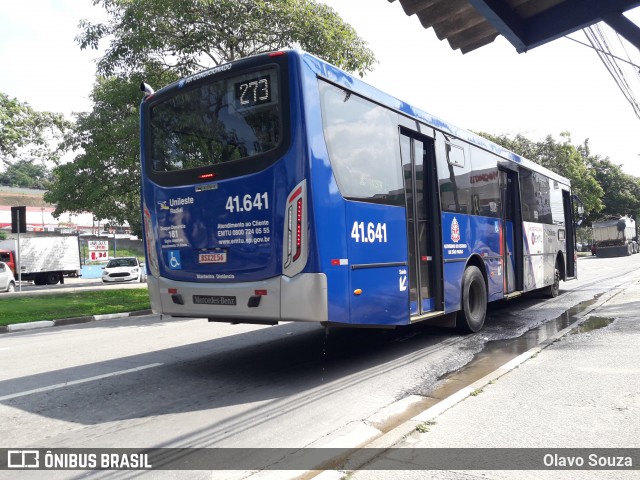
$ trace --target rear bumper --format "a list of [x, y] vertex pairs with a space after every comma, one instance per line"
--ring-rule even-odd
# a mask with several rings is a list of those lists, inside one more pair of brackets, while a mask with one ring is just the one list
[[[328, 318], [327, 281], [325, 274], [315, 273], [297, 274], [294, 278], [281, 276], [255, 282], [235, 283], [217, 283], [213, 284], [175, 281], [161, 277], [157, 278], [150, 275], [147, 277], [151, 306], [153, 312], [179, 317], [209, 318], [214, 320], [235, 322], [250, 321], [293, 321], [326, 322]], [[256, 303], [255, 297], [260, 297], [257, 306], [249, 306]], [[210, 303], [194, 303], [206, 301]]]

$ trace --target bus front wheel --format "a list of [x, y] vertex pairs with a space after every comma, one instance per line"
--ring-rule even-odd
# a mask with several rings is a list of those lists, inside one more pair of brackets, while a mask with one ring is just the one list
[[479, 269], [475, 266], [470, 266], [465, 269], [462, 281], [461, 306], [461, 310], [457, 313], [456, 324], [456, 329], [461, 332], [466, 333], [474, 333], [480, 331], [483, 327], [486, 316], [487, 306], [487, 290], [483, 275]]

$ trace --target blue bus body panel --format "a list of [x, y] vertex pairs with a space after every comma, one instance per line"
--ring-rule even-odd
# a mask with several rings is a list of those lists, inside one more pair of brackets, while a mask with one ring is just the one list
[[[200, 282], [226, 282], [249, 281], [272, 277], [278, 274], [281, 261], [281, 249], [279, 239], [282, 229], [282, 214], [276, 215], [276, 196], [274, 190], [274, 171], [278, 167], [273, 167], [265, 171], [246, 177], [241, 181], [233, 180], [217, 182], [214, 190], [197, 191], [193, 186], [154, 189], [156, 196], [147, 202], [148, 208], [154, 208], [158, 224], [157, 233], [160, 249], [158, 253], [161, 275], [172, 280]], [[221, 263], [209, 263], [216, 258], [226, 260]]]
[[[317, 74], [326, 64], [316, 62], [313, 56], [304, 55], [300, 64], [305, 116], [307, 129], [311, 176], [310, 186], [314, 224], [312, 232], [318, 256], [319, 269], [327, 275], [329, 321], [354, 324], [378, 324], [397, 325], [409, 323], [408, 291], [400, 291], [400, 270], [406, 270], [407, 254], [405, 208], [393, 207], [345, 200], [341, 195], [332, 172], [323, 131]], [[386, 227], [386, 242], [356, 242], [351, 235], [354, 222], [364, 222], [365, 234], [369, 223]], [[381, 267], [352, 269], [354, 265], [394, 263], [405, 263], [404, 267]], [[361, 289], [363, 294], [355, 295], [355, 289]], [[347, 81], [349, 77], [344, 75], [343, 80]]]
[[[151, 219], [156, 236], [156, 246], [161, 277], [177, 281], [230, 283], [255, 281], [282, 275], [282, 251], [286, 200], [289, 193], [300, 181], [308, 176], [309, 165], [299, 159], [308, 158], [305, 117], [300, 114], [300, 90], [293, 88], [290, 93], [290, 146], [283, 157], [267, 169], [250, 175], [202, 184], [176, 187], [160, 187], [146, 177], [143, 183], [143, 205], [152, 212]], [[314, 238], [314, 214], [310, 211], [308, 216], [310, 251], [303, 271], [319, 271]], [[293, 54], [288, 82], [292, 85], [299, 85], [298, 56]], [[209, 263], [212, 259], [225, 257], [223, 263]], [[147, 162], [146, 153], [142, 148], [143, 164]]]
[[442, 233], [444, 268], [445, 294], [445, 312], [460, 310], [461, 290], [461, 279], [469, 258], [473, 255], [478, 255], [484, 263], [487, 276], [488, 296], [490, 301], [499, 299], [503, 297], [503, 269], [500, 257], [500, 231], [502, 227], [500, 220], [496, 218], [472, 216], [463, 214], [444, 212], [442, 216]]
[[390, 325], [400, 325], [409, 323], [409, 285], [407, 261], [406, 212], [403, 207], [392, 207], [360, 202], [347, 202], [346, 211], [346, 230], [342, 233], [347, 236], [350, 270], [350, 282], [352, 323]]

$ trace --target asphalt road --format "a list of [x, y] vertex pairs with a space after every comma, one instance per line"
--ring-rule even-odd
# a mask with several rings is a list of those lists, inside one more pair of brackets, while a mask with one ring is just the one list
[[[0, 434], [5, 446], [52, 448], [73, 447], [290, 447], [343, 445], [358, 441], [379, 427], [368, 419], [377, 418], [381, 424], [387, 420], [378, 413], [401, 399], [429, 394], [440, 377], [468, 363], [491, 340], [512, 338], [563, 315], [569, 309], [640, 275], [640, 254], [632, 257], [606, 259], [587, 257], [579, 259], [580, 280], [561, 284], [561, 296], [548, 300], [531, 296], [492, 307], [484, 330], [476, 335], [460, 336], [449, 330], [419, 325], [393, 330], [324, 329], [314, 324], [288, 323], [272, 327], [240, 325], [210, 324], [202, 319], [170, 319], [154, 315], [1, 335], [0, 340]], [[225, 472], [228, 477], [243, 478], [244, 472]], [[77, 478], [62, 472], [58, 478]]]

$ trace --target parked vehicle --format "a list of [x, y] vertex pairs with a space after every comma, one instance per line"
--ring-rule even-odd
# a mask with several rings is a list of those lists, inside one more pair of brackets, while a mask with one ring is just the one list
[[23, 236], [20, 239], [20, 276], [16, 270], [18, 245], [16, 239], [9, 239], [0, 241], [0, 260], [6, 263], [12, 271], [16, 279], [20, 278], [23, 281], [32, 281], [37, 285], [51, 285], [64, 282], [64, 276], [79, 276], [81, 271], [78, 236], [39, 236], [35, 237]]
[[626, 256], [637, 253], [639, 249], [637, 241], [636, 223], [630, 216], [622, 216], [601, 220], [592, 224], [594, 240], [591, 250], [592, 254], [601, 257], [607, 257]]
[[7, 264], [3, 262], [0, 262], [0, 292], [11, 292], [15, 291], [16, 282], [14, 278], [13, 273]]
[[102, 275], [102, 279], [103, 283], [120, 282], [133, 281], [142, 282], [146, 282], [146, 272], [144, 267], [144, 263], [139, 261], [136, 257], [122, 257], [111, 259], [104, 268]]

